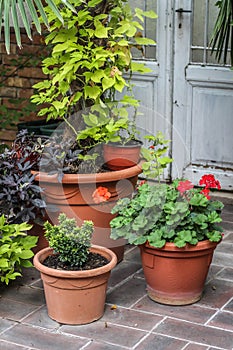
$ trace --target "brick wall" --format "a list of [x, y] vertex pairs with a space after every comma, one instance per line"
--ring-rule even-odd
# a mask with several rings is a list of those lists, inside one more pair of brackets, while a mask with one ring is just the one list
[[46, 55], [46, 49], [41, 36], [35, 33], [34, 33], [32, 42], [23, 31], [22, 36], [22, 40], [23, 48], [21, 49], [16, 45], [16, 41], [13, 33], [11, 33], [11, 52], [9, 56], [6, 52], [4, 42], [0, 40], [0, 123], [0, 143], [5, 143], [10, 144], [15, 137], [17, 128], [17, 122], [27, 121], [37, 119], [36, 112], [36, 106], [30, 103], [30, 97], [33, 93], [33, 85], [45, 77], [42, 72], [40, 66], [41, 59]]

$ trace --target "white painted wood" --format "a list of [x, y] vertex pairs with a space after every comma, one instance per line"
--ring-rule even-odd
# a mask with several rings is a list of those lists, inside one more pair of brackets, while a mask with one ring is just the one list
[[[233, 190], [233, 140], [232, 136], [233, 128], [233, 71], [226, 67], [208, 66], [204, 66], [191, 64], [190, 51], [191, 44], [190, 39], [190, 31], [192, 27], [192, 16], [184, 13], [182, 16], [175, 13], [174, 22], [174, 80], [173, 84], [174, 88], [173, 101], [173, 144], [172, 155], [175, 160], [172, 166], [172, 178], [181, 177], [187, 178], [197, 184], [200, 178], [203, 174], [210, 173], [214, 174], [220, 181], [223, 189], [228, 190]], [[179, 1], [175, 1], [176, 7], [190, 8], [191, 1]]]
[[[153, 71], [147, 74], [139, 75], [134, 75], [132, 82], [134, 85], [134, 90], [135, 96], [142, 102], [139, 110], [143, 115], [138, 120], [138, 125], [142, 135], [147, 134], [155, 134], [159, 131], [162, 131], [167, 139], [171, 140], [172, 98], [172, 74], [173, 76], [172, 66], [173, 28], [173, 8], [172, 6], [173, 0], [157, 0], [157, 7], [158, 19], [154, 20], [157, 22], [157, 39], [158, 43], [157, 48], [157, 57], [154, 57], [154, 60], [146, 61], [147, 66]], [[170, 170], [169, 167], [165, 174], [166, 179], [170, 178]]]
[[[142, 134], [154, 134], [160, 129], [167, 138], [172, 140], [171, 147], [172, 156], [174, 160], [164, 177], [167, 178], [187, 177], [196, 184], [204, 173], [213, 173], [221, 181], [223, 189], [229, 190], [233, 189], [233, 93], [233, 72], [229, 68], [216, 65], [214, 58], [209, 56], [208, 41], [213, 29], [213, 21], [217, 13], [214, 4], [208, 0], [138, 0], [133, 3], [148, 10], [152, 9], [156, 10], [158, 15], [156, 31], [157, 41], [156, 57], [150, 57], [146, 62], [151, 69], [152, 73], [141, 75], [134, 75], [133, 79], [135, 96], [141, 101], [140, 110], [142, 114], [137, 122]], [[175, 12], [182, 7], [187, 12]], [[205, 21], [208, 15], [210, 21]]]
[[186, 10], [192, 10], [191, 3], [190, 1], [180, 1], [176, 0], [174, 3], [174, 61], [173, 92], [173, 114], [172, 137], [172, 155], [174, 160], [172, 164], [172, 178], [182, 177], [183, 173], [183, 168], [187, 165], [188, 157], [191, 145], [190, 145], [188, 137], [188, 131], [191, 129], [190, 120], [186, 117], [190, 109], [190, 103], [187, 94], [187, 83], [185, 75], [185, 68], [189, 61], [190, 51], [189, 49], [191, 44], [190, 37], [191, 20], [192, 18], [191, 13], [181, 13], [175, 12], [176, 9], [182, 8]]

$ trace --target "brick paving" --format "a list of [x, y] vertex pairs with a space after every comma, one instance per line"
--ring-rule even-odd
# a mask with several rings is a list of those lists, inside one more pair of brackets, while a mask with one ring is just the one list
[[62, 325], [50, 319], [47, 314], [42, 284], [38, 273], [34, 268], [26, 269], [22, 278], [7, 287], [0, 287], [0, 350], [7, 350], [61, 350], [115, 350], [124, 349], [147, 350], [212, 350], [216, 349], [227, 350], [233, 350], [233, 199], [228, 199], [223, 212], [224, 239], [215, 252], [202, 299], [196, 304], [185, 306], [166, 306], [151, 301], [146, 294], [145, 285], [138, 247], [127, 246], [124, 259], [113, 271], [109, 283], [104, 316], [99, 320], [88, 325], [76, 326]]

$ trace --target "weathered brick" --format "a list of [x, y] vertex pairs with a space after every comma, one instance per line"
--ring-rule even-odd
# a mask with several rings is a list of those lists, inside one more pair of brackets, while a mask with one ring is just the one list
[[21, 88], [31, 88], [30, 80], [28, 79], [16, 77], [9, 77], [7, 81], [7, 85], [9, 86], [13, 86]]
[[34, 90], [32, 89], [19, 89], [18, 92], [18, 97], [21, 98], [30, 98], [33, 94]]
[[44, 79], [46, 77], [42, 72], [40, 68], [34, 67], [26, 67], [18, 71], [18, 76], [20, 77], [37, 78]]
[[21, 109], [27, 105], [28, 101], [26, 100], [27, 101], [23, 101], [19, 103], [18, 102], [20, 101], [15, 102], [11, 102], [9, 99], [5, 98], [2, 99], [2, 104], [8, 108], [17, 110], [20, 109]]
[[[0, 44], [0, 53], [7, 54], [6, 51], [4, 42], [1, 41]], [[11, 54], [15, 54], [16, 52], [16, 45], [11, 43], [10, 50]]]
[[13, 60], [17, 60], [18, 59], [18, 55], [14, 54], [6, 55], [8, 54], [3, 54], [2, 57], [2, 64], [5, 65], [9, 65], [7, 66], [11, 65]]
[[0, 132], [0, 138], [2, 142], [3, 140], [5, 144], [6, 143], [10, 145], [15, 138], [16, 132], [12, 130], [10, 130], [2, 129]]
[[1, 87], [0, 90], [0, 96], [4, 97], [13, 98], [17, 97], [17, 89], [15, 88], [11, 88], [4, 86], [5, 87]]
[[[45, 46], [43, 46], [44, 38], [38, 34], [33, 25], [32, 30], [33, 42], [28, 38], [25, 30], [21, 29], [21, 38], [23, 47], [19, 48], [16, 43], [14, 30], [11, 29], [11, 38], [10, 55], [6, 53], [5, 45], [3, 41], [0, 41], [0, 99], [0, 104], [6, 106], [9, 110], [20, 111], [28, 104], [30, 98], [34, 91], [32, 87], [34, 84], [46, 78], [41, 71], [39, 58], [43, 52], [43, 49], [46, 52]], [[15, 128], [9, 126], [9, 130], [2, 132], [0, 134], [0, 142], [2, 141], [6, 144], [8, 139], [10, 144], [15, 137]], [[21, 121], [27, 121], [37, 119], [36, 113], [31, 112], [29, 116], [25, 116], [19, 120]], [[10, 101], [10, 99], [18, 99], [19, 103]], [[19, 101], [23, 98], [28, 99], [23, 102]], [[24, 68], [19, 68], [21, 64]]]

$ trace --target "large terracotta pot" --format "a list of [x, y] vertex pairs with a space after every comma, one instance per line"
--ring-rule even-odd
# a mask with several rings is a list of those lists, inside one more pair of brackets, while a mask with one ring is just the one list
[[33, 225], [29, 232], [27, 233], [30, 235], [39, 237], [36, 245], [34, 248], [32, 248], [33, 253], [35, 254], [42, 249], [48, 247], [49, 245], [49, 244], [47, 240], [44, 235], [45, 231], [44, 230], [43, 224], [39, 224], [34, 222], [31, 224]]
[[43, 265], [43, 261], [50, 255], [54, 253], [52, 248], [44, 248], [35, 255], [33, 261], [34, 265], [40, 272], [43, 283], [48, 313], [49, 317], [60, 323], [67, 324], [84, 324], [92, 322], [101, 318], [104, 312], [107, 284], [111, 271], [115, 266], [117, 262], [116, 255], [110, 250], [106, 248], [93, 245], [90, 250], [92, 252], [100, 254], [109, 260], [109, 263], [102, 267], [96, 268], [92, 270], [72, 271], [66, 271], [50, 268]]
[[187, 244], [184, 248], [178, 248], [172, 243], [168, 243], [161, 249], [150, 246], [148, 243], [140, 246], [141, 256], [143, 269], [147, 285], [148, 296], [153, 300], [162, 304], [175, 305], [185, 305], [195, 303], [201, 298], [205, 282], [212, 259], [214, 250], [218, 244], [207, 240], [204, 241], [200, 242], [195, 246]]
[[[138, 176], [142, 171], [140, 163], [130, 168], [122, 170], [102, 173], [90, 174], [65, 174], [63, 178], [62, 183], [58, 182], [57, 175], [50, 175], [40, 172], [35, 176], [44, 191], [44, 195], [47, 206], [46, 211], [49, 218], [53, 224], [57, 224], [57, 219], [60, 212], [64, 212], [68, 217], [76, 219], [78, 226], [85, 220], [92, 220], [94, 224], [94, 231], [92, 243], [112, 249], [117, 255], [118, 261], [122, 260], [124, 253], [125, 239], [114, 240], [110, 239], [110, 222], [114, 216], [110, 213], [119, 198], [130, 196], [134, 190], [137, 182]], [[96, 204], [92, 196], [94, 191], [100, 186], [106, 187], [111, 194], [109, 200], [103, 203]]]

